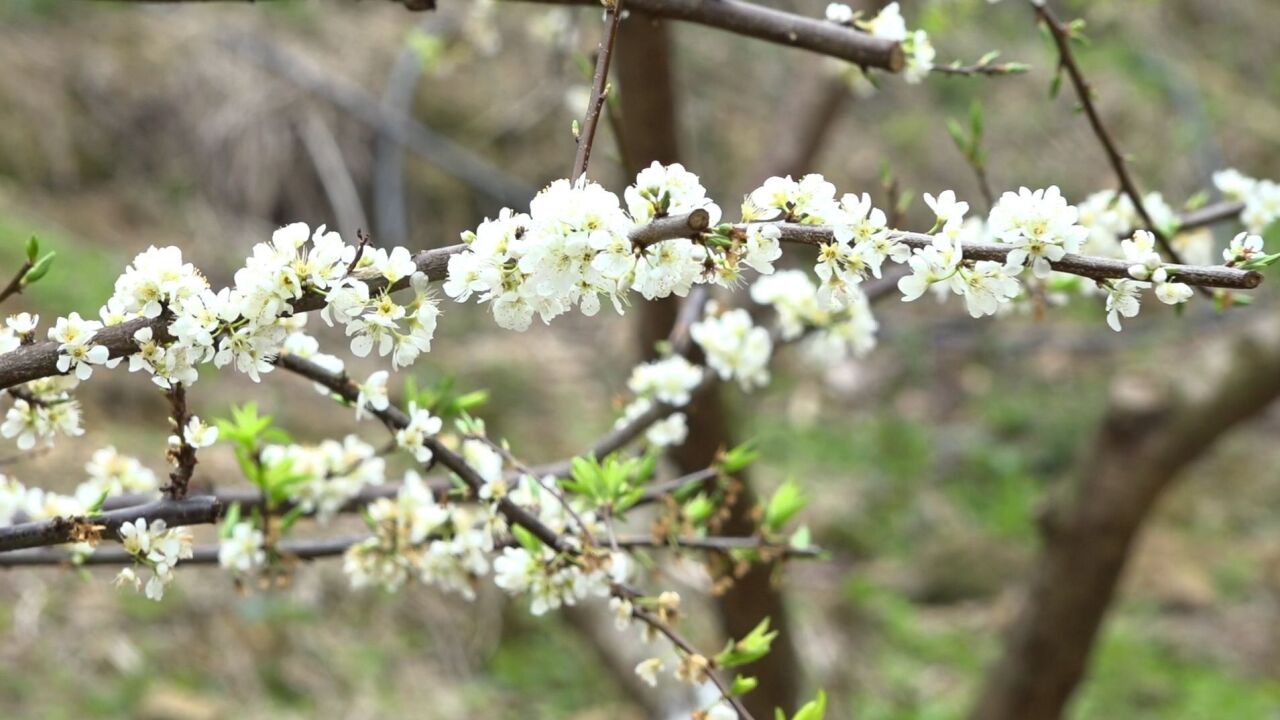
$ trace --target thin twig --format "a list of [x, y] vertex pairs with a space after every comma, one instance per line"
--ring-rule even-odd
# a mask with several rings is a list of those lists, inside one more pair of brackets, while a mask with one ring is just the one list
[[[356, 384], [343, 374], [332, 372], [308, 360], [292, 355], [282, 355], [275, 360], [276, 366], [300, 375], [327, 388], [340, 397], [350, 402], [355, 402], [360, 392]], [[558, 551], [567, 551], [569, 547], [562, 537], [525, 509], [504, 498], [497, 502], [498, 511], [514, 524], [523, 527], [548, 546]], [[477, 495], [486, 482], [463, 458], [444, 445], [436, 437], [428, 437], [423, 444], [432, 452], [433, 458], [455, 474]], [[393, 433], [408, 426], [411, 420], [397, 405], [389, 404], [385, 410], [371, 410], [372, 414], [376, 417]]]
[[26, 259], [16, 274], [0, 293], [0, 304], [13, 295], [22, 292], [22, 281], [33, 268], [34, 264], [31, 259]]
[[1001, 76], [1025, 73], [1028, 67], [1021, 63], [995, 63], [963, 65], [958, 60], [948, 64], [934, 65], [930, 72], [952, 77], [995, 76]]
[[594, 139], [600, 116], [607, 98], [609, 69], [621, 22], [623, 0], [605, 0], [604, 34], [599, 44], [592, 84], [592, 88], [584, 118], [577, 139], [577, 147], [571, 176], [571, 180], [576, 183], [587, 171]]
[[1043, 0], [1034, 0], [1032, 4], [1038, 17], [1048, 28], [1058, 50], [1060, 71], [1065, 69], [1092, 128], [1121, 184], [1122, 189], [1131, 202], [1144, 223], [1173, 262], [1182, 263], [1179, 255], [1163, 232], [1153, 221], [1145, 205], [1140, 191], [1128, 168], [1127, 164], [1114, 139], [1104, 124], [1094, 101], [1092, 88], [1084, 76], [1074, 56], [1071, 46], [1071, 32], [1056, 16]]
[[[632, 610], [633, 616], [667, 638], [674, 645], [687, 655], [706, 657], [695, 647], [672, 627], [650, 612], [634, 604]], [[724, 680], [720, 678], [715, 668], [707, 667], [705, 675], [717, 688], [724, 699], [732, 705], [740, 720], [754, 720], [754, 717], [742, 703], [740, 699], [733, 694]]]

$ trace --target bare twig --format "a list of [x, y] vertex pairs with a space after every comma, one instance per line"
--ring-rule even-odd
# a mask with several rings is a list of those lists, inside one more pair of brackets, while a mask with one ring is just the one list
[[607, 99], [609, 69], [623, 12], [623, 0], [605, 0], [606, 7], [603, 36], [599, 44], [592, 84], [592, 88], [584, 118], [577, 139], [577, 145], [571, 178], [575, 183], [585, 175], [588, 167], [595, 134], [603, 107]]
[[948, 64], [934, 65], [930, 72], [952, 77], [995, 76], [1001, 76], [1024, 73], [1028, 67], [1021, 63], [979, 63], [968, 65], [962, 65], [958, 60]]
[[1149, 231], [1154, 235], [1160, 246], [1175, 263], [1181, 263], [1180, 257], [1163, 232], [1153, 221], [1146, 207], [1140, 191], [1127, 166], [1126, 160], [1118, 148], [1114, 139], [1104, 124], [1094, 101], [1092, 88], [1084, 76], [1074, 56], [1071, 46], [1072, 39], [1070, 29], [1060, 22], [1044, 1], [1032, 2], [1036, 15], [1049, 30], [1058, 51], [1060, 70], [1066, 71], [1092, 128], [1117, 176], [1122, 188]]
[[[346, 375], [334, 373], [308, 360], [292, 355], [284, 355], [276, 359], [276, 365], [307, 378], [325, 387], [349, 402], [355, 402], [359, 395], [358, 387]], [[504, 498], [497, 503], [498, 509], [509, 521], [526, 529], [549, 547], [561, 551], [567, 550], [568, 546], [562, 537], [525, 509]], [[435, 459], [455, 474], [474, 492], [478, 493], [485, 483], [484, 479], [460, 456], [433, 437], [429, 437], [424, 443]], [[384, 410], [370, 410], [392, 432], [405, 428], [409, 425], [411, 419], [396, 405], [390, 405]]]
[[22, 288], [22, 281], [34, 266], [32, 259], [26, 259], [15, 275], [5, 287], [0, 292], [0, 304], [13, 295], [21, 292]]

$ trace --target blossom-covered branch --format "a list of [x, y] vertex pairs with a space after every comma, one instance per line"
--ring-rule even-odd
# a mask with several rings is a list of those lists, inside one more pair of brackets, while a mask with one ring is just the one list
[[[1164, 264], [1165, 269], [1181, 283], [1212, 288], [1253, 289], [1261, 284], [1263, 277], [1259, 271], [1223, 266], [1196, 266], [1173, 264]], [[1129, 271], [1133, 264], [1120, 259], [1086, 256], [1067, 252], [1059, 260], [1049, 260], [1049, 266], [1055, 271], [1095, 280], [1122, 279], [1131, 278]], [[777, 225], [782, 241], [819, 246], [833, 242], [839, 229], [823, 226], [782, 223]], [[1007, 244], [993, 243], [966, 243], [961, 246], [961, 255], [964, 260], [1006, 262], [1014, 248]], [[934, 236], [918, 233], [896, 231], [889, 234], [891, 238], [914, 250], [933, 246]], [[734, 230], [745, 234], [747, 227], [736, 226]]]
[[[653, 538], [624, 536], [614, 539], [618, 548], [629, 550], [640, 549], [664, 549], [724, 553], [757, 552], [786, 558], [815, 558], [822, 552], [815, 546], [797, 547], [773, 544], [758, 538], [729, 536]], [[82, 554], [51, 547], [40, 547], [0, 553], [0, 568], [9, 567], [63, 565], [86, 566], [115, 566], [132, 564], [135, 557], [125, 549], [118, 547], [99, 547], [89, 554]], [[311, 561], [341, 556], [353, 546], [371, 539], [368, 534], [350, 536], [281, 540], [273, 548], [283, 559]], [[219, 564], [222, 544], [193, 545], [191, 557], [183, 559], [183, 564], [206, 565]], [[163, 519], [162, 515], [154, 513], [154, 519]]]
[[[0, 390], [62, 373], [58, 366], [59, 342], [51, 341], [20, 345], [15, 342], [10, 352], [3, 351], [6, 347], [0, 338]], [[92, 345], [105, 347], [110, 358], [126, 357], [138, 353], [137, 332], [149, 329], [158, 341], [172, 341], [168, 328], [173, 321], [172, 313], [167, 312], [151, 317], [137, 317], [104, 327], [91, 336]], [[634, 243], [647, 244], [667, 239], [690, 236], [706, 229], [708, 217], [703, 213], [690, 213], [680, 217], [662, 218], [634, 229]], [[415, 271], [430, 280], [440, 280], [446, 278], [449, 258], [465, 250], [467, 246], [459, 244], [420, 252], [412, 258]], [[291, 313], [311, 312], [325, 308], [326, 298], [322, 293], [312, 291], [303, 294], [291, 303]], [[391, 284], [382, 276], [360, 280], [372, 295], [385, 289], [392, 292], [408, 288], [410, 283], [408, 274]]]

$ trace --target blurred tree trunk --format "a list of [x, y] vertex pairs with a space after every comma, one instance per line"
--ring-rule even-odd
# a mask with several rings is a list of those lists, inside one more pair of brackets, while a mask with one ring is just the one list
[[[621, 89], [621, 132], [632, 175], [652, 162], [677, 163], [679, 155], [675, 91], [672, 80], [672, 51], [667, 24], [636, 13], [622, 25], [617, 47], [617, 70]], [[743, 698], [748, 709], [759, 718], [772, 717], [775, 706], [791, 711], [798, 696], [798, 659], [782, 596], [771, 582], [773, 566], [755, 566], [717, 599], [722, 630], [729, 636], [740, 639], [765, 617], [770, 617], [774, 628], [780, 631], [770, 654], [745, 670], [759, 680], [758, 688]], [[713, 385], [693, 401], [688, 411], [689, 436], [685, 444], [670, 454], [681, 473], [708, 467], [721, 447], [733, 446], [730, 425], [717, 386]], [[675, 321], [679, 300], [673, 297], [660, 302], [641, 303], [640, 346], [645, 357], [652, 356], [655, 343], [666, 338]], [[739, 476], [743, 486], [724, 529], [725, 536], [753, 534], [756, 525], [750, 514], [757, 501], [745, 477]]]
[[1161, 495], [1183, 469], [1205, 453], [1226, 431], [1260, 413], [1280, 394], [1280, 349], [1250, 336], [1232, 348], [1216, 348], [1232, 357], [1231, 369], [1194, 398], [1180, 398], [1179, 387], [1202, 371], [1193, 362], [1180, 367], [1181, 377], [1161, 386], [1147, 379], [1116, 383], [1111, 407], [1071, 495], [1052, 506], [1042, 519], [1046, 545], [1022, 608], [1009, 633], [1003, 657], [990, 672], [972, 718], [976, 720], [1055, 720], [1060, 717], [1086, 670], [1089, 656], [1137, 535]]
[[755, 169], [755, 173], [748, 181], [748, 187], [757, 187], [771, 176], [798, 176], [815, 171], [815, 166], [830, 133], [852, 95], [847, 81], [828, 69], [824, 63], [811, 63], [806, 64], [808, 70], [797, 79], [782, 106], [793, 109], [783, 114], [782, 119], [769, 139], [768, 149]]

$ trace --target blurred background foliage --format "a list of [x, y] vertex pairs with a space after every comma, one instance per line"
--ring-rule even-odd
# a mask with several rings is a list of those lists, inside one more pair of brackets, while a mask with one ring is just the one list
[[[60, 253], [56, 269], [16, 304], [45, 316], [96, 311], [131, 255], [151, 244], [177, 244], [217, 285], [227, 283], [249, 247], [284, 222], [326, 223], [353, 237], [325, 187], [324, 144], [338, 150], [368, 219], [374, 219], [377, 132], [245, 49], [266, 46], [377, 103], [398, 55], [421, 68], [411, 115], [530, 189], [567, 173], [573, 149], [569, 128], [585, 99], [584, 57], [595, 46], [599, 12], [503, 2], [486, 11], [465, 0], [442, 0], [439, 12], [416, 16], [391, 3], [293, 2], [152, 7], [50, 0], [10, 0], [0, 10], [0, 269], [15, 266], [29, 233]], [[1120, 337], [1106, 329], [1099, 300], [1034, 318], [973, 322], [958, 308], [881, 306], [882, 344], [868, 359], [819, 370], [784, 351], [774, 387], [753, 395], [729, 394], [735, 422], [765, 450], [757, 481], [767, 488], [795, 476], [818, 498], [806, 520], [830, 558], [786, 570], [807, 685], [831, 691], [835, 718], [918, 720], [964, 717], [1039, 546], [1037, 513], [1087, 450], [1117, 372], [1182, 372], [1194, 384], [1194, 366], [1180, 364], [1276, 305], [1266, 288], [1253, 308], [1220, 318], [1201, 306], [1180, 318], [1153, 306]], [[255, 718], [259, 717], [642, 718], [585, 636], [507, 605], [492, 591], [468, 605], [416, 587], [392, 596], [348, 591], [337, 562], [298, 568], [287, 588], [239, 591], [220, 572], [189, 567], [161, 606], [110, 588], [108, 572], [4, 571], [0, 592], [0, 716], [13, 717]], [[1072, 718], [1280, 718], [1280, 484], [1275, 412], [1225, 441], [1166, 497], [1146, 530]], [[1145, 189], [1161, 191], [1174, 206], [1209, 186], [1209, 172], [1230, 165], [1256, 177], [1280, 177], [1280, 4], [1258, 0], [1106, 0], [1056, 3], [1062, 16], [1085, 15], [1091, 44], [1079, 53], [1103, 110]], [[1115, 183], [1069, 92], [1048, 100], [1053, 57], [1023, 2], [971, 0], [904, 1], [908, 21], [929, 31], [942, 60], [973, 61], [992, 48], [1033, 67], [1027, 75], [994, 79], [931, 79], [916, 87], [889, 77], [847, 105], [815, 165], [844, 191], [871, 191], [881, 204], [880, 171], [886, 164], [910, 197], [950, 187], [977, 204], [971, 173], [946, 132], [947, 117], [965, 118], [973, 100], [985, 107], [991, 180], [997, 189], [1058, 184], [1072, 200]], [[454, 376], [460, 389], [487, 388], [489, 428], [534, 463], [571, 454], [610, 425], [637, 350], [630, 318], [568, 318], [519, 336], [499, 331], [480, 309], [448, 305], [434, 353], [413, 370], [423, 384]], [[675, 30], [685, 160], [731, 213], [776, 134], [786, 129], [792, 86], [835, 69], [827, 59], [681, 24]], [[164, 401], [145, 380], [118, 372], [85, 388], [87, 436], [5, 469], [29, 483], [71, 488], [93, 449], [109, 443], [162, 468]], [[403, 172], [410, 248], [446, 245], [501, 205], [428, 159], [408, 152]], [[230, 403], [256, 398], [301, 440], [348, 432], [352, 423], [295, 379], [273, 376], [259, 386], [229, 376], [199, 385], [192, 401], [201, 416], [224, 415]], [[625, 185], [613, 140], [604, 127], [592, 175], [618, 191]], [[198, 477], [235, 485], [234, 460], [222, 447], [202, 454]], [[706, 586], [691, 562], [667, 578], [693, 598]], [[826, 3], [795, 0], [773, 4], [819, 16]], [[929, 226], [919, 201], [908, 206], [909, 226]], [[714, 643], [710, 622], [692, 632]]]

